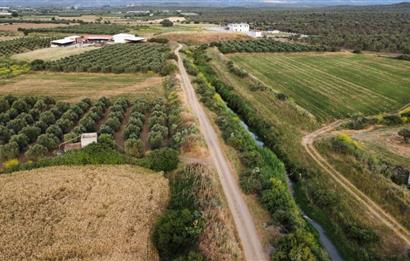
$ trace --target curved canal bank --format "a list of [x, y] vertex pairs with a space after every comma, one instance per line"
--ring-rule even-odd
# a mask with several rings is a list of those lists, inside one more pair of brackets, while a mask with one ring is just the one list
[[[319, 240], [321, 244], [328, 254], [332, 261], [343, 261], [343, 259], [327, 234], [324, 228], [318, 223], [314, 220], [308, 216], [306, 214], [300, 206], [298, 206], [301, 211], [304, 218], [317, 232], [319, 236]], [[259, 137], [253, 132], [252, 132], [247, 124], [241, 120], [239, 116], [237, 115], [243, 128], [249, 133], [256, 142], [257, 146], [262, 147], [266, 147], [263, 141], [259, 139]], [[293, 188], [295, 184], [287, 177], [288, 186], [290, 190], [292, 196], [294, 197]], [[230, 111], [236, 115], [237, 114], [228, 107]], [[296, 204], [298, 202], [295, 200]]]

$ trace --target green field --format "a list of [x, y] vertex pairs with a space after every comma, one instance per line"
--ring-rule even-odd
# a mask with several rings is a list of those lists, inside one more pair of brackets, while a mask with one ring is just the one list
[[410, 62], [397, 60], [390, 58], [378, 57], [374, 55], [356, 55], [349, 53], [327, 53], [321, 54], [317, 53], [277, 54], [235, 54], [229, 56], [237, 65], [245, 69], [269, 86], [276, 90], [287, 94], [303, 107], [308, 110], [320, 120], [327, 120], [337, 117], [343, 117], [349, 114], [359, 112], [366, 114], [374, 114], [398, 109], [410, 101]]

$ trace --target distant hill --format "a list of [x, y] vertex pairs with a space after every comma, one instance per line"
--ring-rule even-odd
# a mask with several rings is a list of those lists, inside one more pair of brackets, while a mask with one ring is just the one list
[[[153, 5], [177, 5], [192, 6], [227, 6], [231, 5], [240, 6], [259, 6], [263, 5], [265, 6], [269, 5], [278, 6], [282, 5], [289, 6], [318, 6], [341, 5], [373, 5], [398, 3], [401, 1], [393, 0], [290, 0], [228, 0], [224, 1], [216, 0], [175, 0], [170, 1], [164, 0], [151, 1], [147, 0], [61, 0], [57, 1], [53, 0], [0, 0], [0, 6], [80, 6], [87, 6], [87, 7], [108, 5], [115, 6], [122, 6], [130, 4]], [[408, 4], [409, 1], [402, 1]]]

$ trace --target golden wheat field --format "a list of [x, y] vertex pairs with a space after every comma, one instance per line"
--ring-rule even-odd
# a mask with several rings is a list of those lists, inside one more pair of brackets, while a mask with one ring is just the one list
[[150, 234], [156, 219], [167, 205], [169, 194], [168, 181], [161, 174], [152, 172], [136, 167], [123, 165], [119, 166], [52, 167], [4, 175], [0, 177], [0, 260], [157, 260], [158, 257], [150, 240]]

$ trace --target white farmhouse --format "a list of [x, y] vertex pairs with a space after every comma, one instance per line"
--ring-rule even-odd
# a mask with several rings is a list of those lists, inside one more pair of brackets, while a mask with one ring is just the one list
[[140, 42], [146, 40], [142, 37], [138, 37], [134, 35], [130, 34], [120, 33], [122, 34], [117, 34], [113, 36], [113, 41], [116, 43], [127, 43], [136, 42]]
[[228, 30], [234, 32], [239, 32], [248, 33], [250, 29], [249, 26], [249, 24], [245, 23], [230, 23], [232, 24], [228, 24]]

